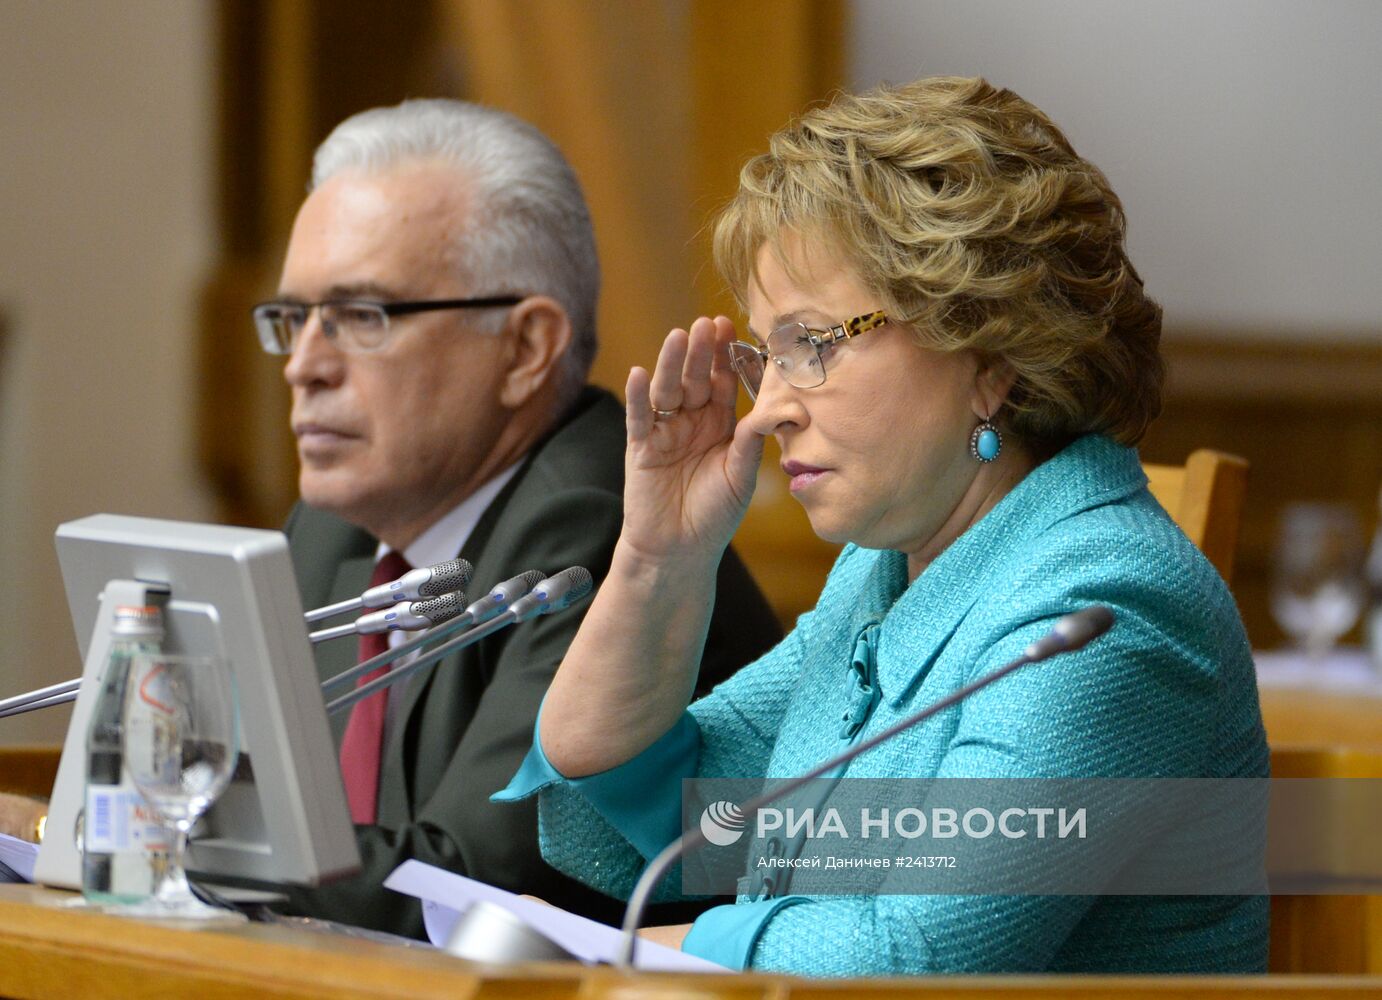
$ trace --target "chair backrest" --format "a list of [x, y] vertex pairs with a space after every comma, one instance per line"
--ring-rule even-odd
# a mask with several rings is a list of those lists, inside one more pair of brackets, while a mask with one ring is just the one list
[[1184, 466], [1144, 464], [1150, 491], [1192, 541], [1196, 544], [1227, 582], [1231, 582], [1234, 559], [1246, 489], [1248, 463], [1244, 458], [1208, 449], [1199, 449], [1192, 453]]

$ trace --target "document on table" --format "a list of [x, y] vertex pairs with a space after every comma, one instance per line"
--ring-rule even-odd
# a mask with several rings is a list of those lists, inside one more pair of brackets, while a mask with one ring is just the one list
[[[411, 859], [393, 871], [384, 883], [386, 888], [421, 899], [425, 925], [431, 942], [440, 947], [445, 945], [454, 924], [462, 912], [476, 901], [485, 901], [503, 907], [586, 963], [614, 962], [623, 934], [617, 929], [555, 907], [539, 903], [461, 875]], [[639, 941], [636, 964], [640, 970], [726, 972], [724, 967], [681, 951], [647, 941]]]
[[39, 849], [38, 844], [6, 835], [0, 833], [0, 882], [33, 882], [34, 869]]

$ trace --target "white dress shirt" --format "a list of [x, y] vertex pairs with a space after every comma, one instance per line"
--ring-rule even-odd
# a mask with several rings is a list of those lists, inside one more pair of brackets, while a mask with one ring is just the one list
[[[456, 558], [483, 514], [499, 493], [518, 471], [521, 459], [485, 483], [458, 505], [422, 533], [402, 554], [411, 567], [425, 567]], [[388, 746], [401, 717], [406, 691], [413, 678], [408, 678], [389, 688], [383, 746]], [[389, 643], [392, 648], [416, 637], [416, 633], [396, 631], [389, 634]], [[376, 563], [391, 551], [391, 547], [381, 542], [376, 553]], [[396, 669], [417, 657], [415, 653], [394, 662], [391, 669]]]

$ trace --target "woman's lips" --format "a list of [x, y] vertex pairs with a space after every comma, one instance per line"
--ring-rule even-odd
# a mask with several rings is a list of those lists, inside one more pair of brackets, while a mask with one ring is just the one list
[[782, 469], [790, 478], [789, 489], [794, 494], [814, 484], [831, 470], [794, 461], [789, 461], [782, 464]]

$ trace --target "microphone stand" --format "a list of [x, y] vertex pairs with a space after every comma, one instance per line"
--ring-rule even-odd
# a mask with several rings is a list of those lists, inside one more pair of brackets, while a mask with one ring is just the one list
[[[565, 610], [585, 597], [592, 590], [593, 583], [588, 572], [577, 566], [537, 583], [529, 594], [517, 599], [499, 615], [436, 647], [409, 663], [350, 691], [328, 703], [326, 709], [328, 714], [334, 714], [424, 668], [436, 663], [453, 652], [466, 647], [512, 624], [517, 624], [532, 618]], [[407, 646], [419, 646], [433, 637], [435, 629], [411, 643], [406, 643], [373, 659], [388, 662], [403, 657]], [[353, 677], [373, 669], [371, 659], [329, 680], [333, 688], [349, 675]], [[553, 589], [539, 597], [543, 585], [550, 585]]]
[[[501, 615], [473, 628], [457, 637], [436, 647], [413, 661], [365, 684], [359, 686], [327, 703], [326, 710], [328, 714], [334, 714], [379, 691], [395, 684], [423, 668], [432, 665], [451, 653], [470, 645], [519, 620], [506, 611]], [[430, 632], [412, 643], [406, 643], [375, 658], [381, 660], [381, 665], [408, 655], [404, 651], [407, 646], [417, 647], [430, 639]], [[325, 683], [336, 687], [344, 678], [362, 675], [375, 668], [370, 659], [340, 674]]]
[[[324, 694], [400, 657], [407, 655], [429, 642], [446, 637], [471, 624], [471, 620], [461, 619], [429, 629], [416, 638], [392, 648], [351, 668], [323, 682], [322, 689]], [[78, 678], [0, 700], [0, 719], [75, 701], [82, 680]]]
[[74, 700], [81, 682], [78, 678], [0, 700], [0, 718], [21, 714], [38, 709]]

